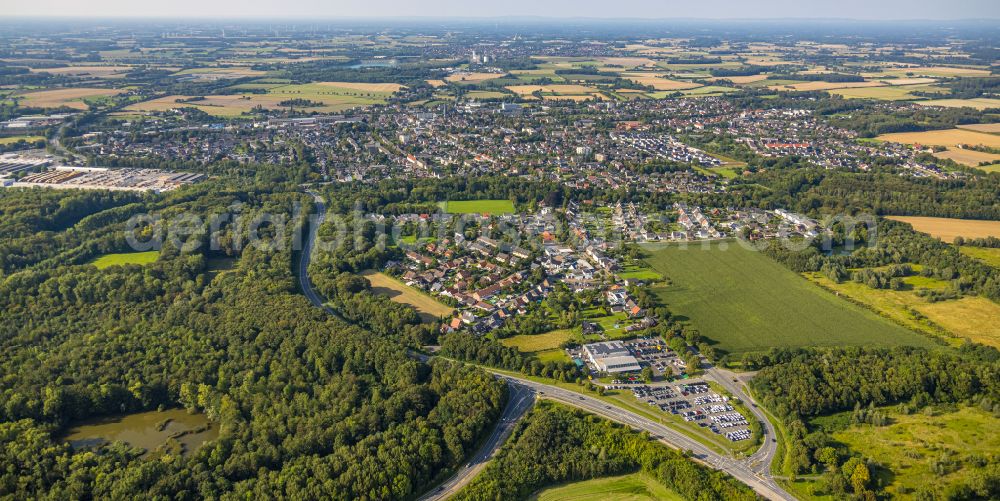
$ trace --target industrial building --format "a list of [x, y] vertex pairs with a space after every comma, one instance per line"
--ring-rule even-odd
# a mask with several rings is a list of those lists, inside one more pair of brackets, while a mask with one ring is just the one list
[[607, 341], [609, 342], [594, 343], [583, 346], [583, 350], [589, 361], [599, 372], [612, 373], [635, 372], [641, 369], [638, 360], [633, 356], [628, 348], [620, 341]]

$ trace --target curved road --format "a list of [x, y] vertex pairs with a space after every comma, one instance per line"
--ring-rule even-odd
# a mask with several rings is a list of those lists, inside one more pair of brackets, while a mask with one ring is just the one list
[[770, 476], [770, 468], [775, 455], [777, 453], [776, 430], [765, 414], [757, 405], [753, 398], [745, 390], [742, 376], [727, 370], [717, 368], [711, 365], [705, 371], [706, 375], [721, 385], [734, 396], [740, 399], [754, 415], [763, 426], [763, 445], [753, 454], [748, 459], [748, 463], [758, 474]]
[[493, 457], [509, 436], [518, 420], [531, 408], [535, 400], [535, 392], [531, 387], [508, 380], [509, 396], [507, 404], [499, 421], [490, 437], [480, 448], [475, 455], [450, 478], [431, 492], [422, 497], [417, 501], [433, 501], [446, 499], [460, 490], [478, 474], [486, 464]]
[[307, 193], [313, 197], [316, 208], [316, 214], [314, 218], [310, 217], [308, 234], [300, 256], [300, 261], [298, 267], [298, 276], [301, 288], [304, 294], [313, 305], [324, 310], [328, 313], [339, 318], [339, 315], [331, 308], [325, 305], [323, 300], [315, 291], [312, 285], [311, 280], [308, 274], [308, 269], [312, 256], [319, 228], [325, 220], [326, 214], [326, 207], [324, 199], [318, 194], [308, 190]]
[[[720, 369], [710, 368], [705, 372], [735, 396], [750, 404], [750, 409], [764, 425], [764, 446], [747, 460], [742, 461], [723, 456], [684, 434], [641, 416], [586, 395], [546, 384], [494, 372], [508, 383], [511, 393], [499, 423], [489, 438], [467, 464], [462, 467], [447, 481], [419, 500], [424, 501], [443, 499], [455, 493], [475, 476], [502, 445], [516, 423], [533, 404], [535, 394], [596, 414], [639, 430], [649, 432], [652, 437], [672, 447], [691, 451], [694, 458], [706, 465], [725, 472], [754, 489], [759, 494], [767, 499], [792, 501], [796, 499], [775, 482], [770, 474], [769, 466], [777, 445], [769, 439], [775, 437], [774, 428], [740, 385], [732, 382], [736, 375]], [[336, 312], [326, 306], [313, 289], [308, 274], [308, 268], [319, 227], [325, 219], [326, 209], [324, 200], [315, 192], [307, 191], [314, 199], [318, 215], [311, 223], [301, 256], [298, 273], [303, 292], [314, 305], [336, 316]], [[415, 355], [423, 361], [429, 360], [427, 355]]]

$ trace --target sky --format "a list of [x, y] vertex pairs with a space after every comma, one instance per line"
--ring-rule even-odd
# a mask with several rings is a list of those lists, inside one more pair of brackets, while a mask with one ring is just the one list
[[327, 19], [361, 17], [495, 17], [518, 16], [610, 18], [662, 18], [737, 19], [824, 18], [876, 20], [915, 19], [1000, 19], [1000, 0], [651, 0], [353, 0], [28, 0], [0, 0], [0, 12], [17, 16], [100, 17], [241, 18]]

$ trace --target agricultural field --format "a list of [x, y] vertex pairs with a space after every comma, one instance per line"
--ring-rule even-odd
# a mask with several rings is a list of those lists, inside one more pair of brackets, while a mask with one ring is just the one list
[[477, 90], [475, 91], [470, 91], [465, 94], [465, 98], [482, 99], [502, 99], [511, 97], [510, 95], [502, 92], [494, 91], [485, 91]]
[[914, 100], [925, 99], [925, 98], [911, 93], [914, 92], [946, 92], [942, 88], [931, 85], [885, 85], [881, 86], [875, 86], [833, 89], [828, 92], [839, 95], [845, 98], [854, 99], [903, 100]]
[[62, 88], [30, 92], [19, 95], [21, 105], [27, 107], [50, 108], [57, 108], [66, 107], [86, 111], [89, 107], [88, 101], [117, 95], [125, 91], [119, 89], [99, 88]]
[[395, 302], [412, 306], [418, 313], [423, 321], [428, 322], [434, 321], [441, 317], [451, 315], [453, 308], [438, 301], [432, 297], [397, 280], [383, 273], [372, 270], [367, 270], [361, 273], [371, 284], [371, 289], [373, 293], [386, 296]]
[[948, 283], [919, 276], [906, 277], [903, 281], [913, 289], [899, 291], [884, 289], [874, 289], [864, 284], [850, 281], [836, 283], [821, 273], [806, 273], [805, 278], [841, 296], [866, 305], [883, 316], [910, 329], [932, 336], [954, 337], [953, 344], [957, 344], [960, 338], [967, 338], [980, 343], [1000, 347], [1000, 325], [995, 320], [1000, 314], [1000, 305], [984, 298], [968, 296], [955, 300], [940, 301], [933, 303], [917, 295], [915, 290], [920, 288], [937, 289], [947, 287]]
[[611, 499], [623, 501], [678, 501], [685, 499], [665, 487], [649, 475], [641, 473], [627, 475], [601, 478], [578, 482], [547, 488], [532, 495], [528, 500], [535, 501], [601, 501]]
[[174, 74], [176, 76], [182, 76], [198, 80], [233, 79], [260, 76], [265, 76], [267, 72], [241, 67], [209, 67], [205, 68], [193, 68], [180, 71]]
[[938, 158], [949, 159], [954, 161], [960, 164], [972, 167], [979, 167], [982, 163], [995, 164], [1000, 163], [1000, 155], [991, 153], [987, 153], [969, 149], [957, 148], [952, 147], [942, 152], [935, 152], [933, 155]]
[[962, 125], [956, 126], [960, 129], [964, 129], [979, 132], [996, 134], [1000, 134], [1000, 123], [993, 123], [989, 124], [974, 124]]
[[96, 65], [82, 66], [70, 66], [47, 68], [32, 68], [31, 73], [46, 73], [54, 75], [61, 75], [77, 77], [89, 77], [105, 79], [120, 78], [133, 69], [131, 66], [119, 65]]
[[979, 238], [991, 236], [1000, 238], [1000, 221], [990, 221], [932, 217], [910, 216], [887, 216], [888, 219], [904, 222], [912, 225], [914, 230], [929, 234], [946, 242], [952, 242], [958, 236], [969, 238]]
[[747, 249], [735, 242], [727, 241], [702, 246], [644, 245], [645, 259], [652, 267], [670, 280], [672, 284], [651, 289], [674, 314], [685, 318], [705, 336], [717, 343], [716, 348], [732, 353], [766, 350], [771, 347], [870, 345], [892, 346], [901, 345], [931, 346], [932, 341], [817, 287], [759, 252]]
[[513, 214], [515, 211], [514, 203], [509, 200], [467, 200], [465, 201], [454, 201], [440, 202], [439, 205], [444, 212], [452, 214], [465, 214], [469, 213], [474, 214], [486, 213], [493, 214]]
[[959, 249], [961, 253], [982, 261], [997, 268], [1000, 268], [1000, 248], [989, 248], [965, 246], [961, 246]]
[[93, 260], [89, 263], [102, 270], [111, 266], [119, 266], [128, 264], [145, 265], [156, 261], [160, 255], [159, 251], [151, 251], [147, 252], [125, 253], [107, 254], [99, 257]]
[[889, 141], [906, 144], [918, 144], [924, 146], [942, 146], [953, 147], [961, 144], [968, 145], [981, 145], [994, 148], [1000, 148], [1000, 135], [991, 134], [962, 129], [948, 129], [919, 132], [912, 132], [885, 134], [876, 138], [883, 141]]
[[774, 90], [816, 91], [821, 91], [837, 89], [859, 88], [870, 87], [878, 87], [886, 85], [880, 82], [864, 81], [866, 82], [837, 82], [815, 81], [810, 81], [799, 83], [774, 85], [767, 88]]
[[462, 83], [473, 84], [502, 77], [503, 74], [494, 73], [472, 72], [460, 72], [447, 76], [444, 80], [451, 83]]
[[968, 107], [980, 110], [1000, 107], [1000, 99], [986, 98], [976, 98], [972, 99], [940, 99], [921, 101], [917, 101], [916, 103], [923, 106], [936, 106], [953, 108], [964, 107]]
[[564, 99], [581, 100], [597, 98], [599, 99], [604, 97], [600, 90], [596, 88], [584, 85], [574, 84], [552, 84], [548, 85], [514, 85], [508, 86], [505, 88], [524, 98], [531, 98], [534, 93], [539, 92], [547, 99]]
[[696, 88], [701, 86], [701, 84], [690, 82], [668, 79], [665, 75], [648, 73], [622, 73], [622, 78], [627, 79], [642, 85], [649, 86], [659, 91], [676, 91]]
[[937, 66], [925, 66], [923, 67], [914, 67], [891, 69], [887, 69], [875, 74], [866, 74], [866, 76], [878, 77], [885, 76], [908, 77], [989, 77], [991, 72], [987, 69], [964, 68]]
[[[829, 430], [833, 439], [847, 446], [853, 451], [886, 466], [892, 473], [878, 468], [873, 475], [887, 483], [885, 490], [892, 497], [910, 495], [923, 487], [943, 491], [946, 486], [967, 480], [972, 469], [958, 467], [935, 471], [932, 464], [944, 458], [960, 463], [975, 462], [977, 456], [988, 456], [1000, 449], [1000, 434], [994, 433], [1000, 426], [1000, 418], [975, 407], [963, 407], [956, 409], [932, 409], [930, 413], [902, 414], [891, 407], [887, 409], [891, 422], [888, 426], [849, 425], [850, 412], [814, 419], [812, 423]], [[935, 479], [930, 484], [927, 479]]]

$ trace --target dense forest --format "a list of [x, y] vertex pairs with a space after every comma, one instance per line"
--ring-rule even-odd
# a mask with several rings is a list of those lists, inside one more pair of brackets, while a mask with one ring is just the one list
[[[8, 264], [9, 272], [0, 285], [0, 396], [0, 465], [0, 495], [45, 499], [162, 497], [191, 499], [227, 496], [359, 499], [397, 499], [413, 496], [430, 487], [436, 477], [459, 464], [499, 415], [505, 387], [483, 372], [442, 362], [425, 365], [407, 357], [405, 338], [393, 331], [380, 336], [326, 315], [299, 295], [291, 270], [293, 250], [236, 249], [242, 229], [227, 224], [215, 235], [238, 260], [234, 268], [212, 276], [207, 269], [208, 247], [182, 253], [167, 240], [157, 262], [144, 266], [124, 265], [100, 270], [84, 262], [99, 253], [122, 249], [121, 217], [140, 210], [162, 215], [223, 213], [239, 203], [243, 213], [288, 211], [302, 194], [212, 182], [136, 201], [120, 194], [69, 191], [9, 190], [0, 201], [4, 214], [16, 208], [26, 216], [11, 222], [2, 242], [9, 248], [30, 249], [31, 239], [50, 238], [37, 248], [44, 256]], [[94, 451], [73, 449], [59, 439], [65, 427], [79, 419], [178, 406], [205, 413], [221, 435], [187, 457], [166, 455], [155, 461], [139, 459], [140, 452], [117, 442]], [[206, 243], [210, 237], [207, 227], [189, 237]]]
[[756, 494], [746, 486], [722, 473], [694, 463], [682, 454], [650, 440], [647, 434], [634, 432], [622, 426], [577, 410], [542, 401], [517, 427], [507, 443], [493, 460], [455, 499], [462, 500], [502, 500], [525, 499], [534, 491], [551, 484], [640, 471], [648, 472], [666, 487], [676, 492], [685, 499], [734, 501], [758, 499]]

